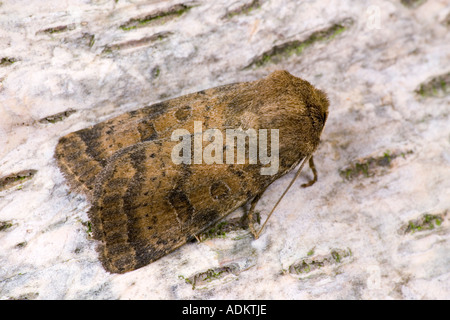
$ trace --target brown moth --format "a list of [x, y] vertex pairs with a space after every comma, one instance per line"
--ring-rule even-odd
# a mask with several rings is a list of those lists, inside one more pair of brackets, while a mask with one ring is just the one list
[[[92, 204], [89, 214], [95, 239], [100, 241], [98, 248], [100, 259], [105, 269], [114, 273], [123, 273], [140, 268], [160, 258], [179, 247], [238, 208], [251, 201], [250, 217], [262, 193], [272, 182], [293, 169], [302, 161], [302, 165], [286, 191], [298, 176], [304, 164], [309, 161], [315, 179], [305, 186], [313, 184], [317, 177], [311, 156], [317, 147], [328, 113], [329, 102], [324, 92], [315, 88], [311, 84], [284, 71], [277, 71], [260, 80], [226, 85], [186, 95], [129, 112], [93, 126], [62, 137], [56, 147], [55, 158], [73, 190], [82, 190]], [[263, 176], [259, 170], [265, 165], [250, 162], [231, 164], [205, 163], [175, 164], [171, 157], [172, 150], [180, 141], [173, 141], [172, 134], [176, 129], [185, 129], [191, 132], [195, 121], [201, 121], [204, 129], [213, 128], [224, 131], [228, 128], [279, 129], [279, 167], [277, 173]], [[259, 235], [249, 223], [255, 238]]]

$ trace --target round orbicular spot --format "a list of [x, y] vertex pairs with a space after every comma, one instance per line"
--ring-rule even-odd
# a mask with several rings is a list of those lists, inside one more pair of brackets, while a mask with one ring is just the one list
[[221, 181], [216, 181], [218, 182], [215, 182], [211, 185], [210, 190], [211, 197], [215, 200], [222, 200], [228, 197], [230, 193], [230, 187], [225, 183]]
[[169, 192], [168, 198], [169, 202], [175, 210], [178, 218], [182, 224], [184, 224], [191, 219], [194, 212], [194, 208], [191, 203], [188, 197], [184, 191], [177, 189], [175, 189]]

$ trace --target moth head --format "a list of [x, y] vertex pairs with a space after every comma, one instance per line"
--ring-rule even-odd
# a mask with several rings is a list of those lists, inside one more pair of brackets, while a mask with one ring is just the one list
[[[270, 74], [266, 80], [272, 90], [267, 90], [270, 94], [278, 99], [280, 95], [284, 95], [288, 99], [283, 101], [283, 104], [301, 105], [307, 108], [307, 112], [310, 116], [315, 130], [321, 133], [326, 121], [328, 117], [328, 113], [329, 101], [327, 96], [324, 91], [317, 89], [307, 81], [296, 77], [284, 70], [278, 70]], [[261, 97], [266, 101], [271, 100], [267, 97]], [[302, 108], [298, 109], [301, 111]]]
[[329, 101], [324, 91], [317, 89], [313, 86], [307, 82], [307, 89], [302, 91], [302, 96], [303, 102], [306, 108], [305, 111], [316, 137], [319, 138], [322, 132], [328, 117], [328, 113]]
[[317, 109], [318, 113], [317, 115], [322, 125], [322, 130], [324, 126], [328, 117], [329, 100], [327, 96], [324, 91], [318, 89], [314, 89], [313, 99], [310, 103], [314, 104], [315, 108]]

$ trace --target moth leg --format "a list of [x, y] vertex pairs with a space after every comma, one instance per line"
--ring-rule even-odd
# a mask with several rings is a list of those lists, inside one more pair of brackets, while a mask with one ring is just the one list
[[313, 160], [313, 156], [311, 156], [309, 160], [309, 165], [313, 173], [313, 179], [307, 183], [300, 185], [304, 188], [312, 186], [318, 179], [318, 176], [316, 168]]
[[258, 237], [258, 232], [254, 229], [253, 222], [253, 214], [257, 203], [261, 198], [261, 197], [264, 192], [264, 191], [259, 194], [255, 196], [256, 197], [252, 200], [250, 209], [249, 210], [246, 215], [248, 224], [248, 226], [255, 239], [259, 238]]

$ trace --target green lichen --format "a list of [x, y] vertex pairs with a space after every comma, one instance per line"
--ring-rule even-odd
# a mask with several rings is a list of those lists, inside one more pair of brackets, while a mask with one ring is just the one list
[[374, 176], [379, 170], [379, 168], [389, 168], [391, 165], [393, 160], [399, 156], [405, 158], [407, 154], [411, 154], [413, 152], [411, 150], [404, 152], [392, 152], [388, 150], [383, 153], [383, 156], [375, 157], [369, 157], [355, 162], [344, 168], [340, 170], [339, 169], [339, 173], [345, 180], [349, 181], [359, 177], [359, 176], [370, 177]]
[[441, 226], [444, 216], [444, 214], [439, 214], [435, 215], [426, 213], [427, 214], [422, 215], [419, 219], [409, 221], [406, 228], [405, 229], [405, 233], [414, 233], [422, 231], [431, 230], [432, 230], [436, 227], [437, 227]]
[[228, 222], [227, 221], [224, 221], [220, 222], [212, 228], [207, 231], [201, 235], [201, 239], [214, 238], [221, 238], [225, 237], [228, 224]]
[[43, 118], [38, 121], [41, 123], [50, 123], [54, 124], [55, 123], [63, 120], [73, 114], [76, 113], [76, 110], [70, 109], [67, 110], [62, 112], [49, 116]]
[[87, 232], [88, 236], [91, 236], [92, 234], [92, 223], [89, 221], [81, 221], [80, 219], [81, 224], [86, 228], [86, 234]]
[[16, 244], [16, 248], [22, 248], [26, 246], [27, 244], [27, 242], [25, 241], [23, 242], [19, 242], [21, 243]]
[[391, 159], [390, 151], [388, 150], [384, 153], [383, 157], [383, 161], [384, 159], [387, 163], [387, 165], [390, 165]]
[[239, 271], [238, 265], [234, 264], [229, 264], [231, 265], [215, 268], [211, 268], [203, 272], [198, 273], [192, 277], [186, 278], [181, 275], [177, 277], [182, 280], [191, 285], [193, 290], [200, 285], [204, 285], [209, 283], [213, 281], [221, 279], [230, 274], [236, 275]]
[[228, 11], [224, 18], [228, 18], [229, 19], [235, 16], [243, 14], [248, 14], [252, 12], [253, 10], [258, 9], [261, 7], [260, 1], [258, 0], [253, 0], [253, 1], [243, 5], [238, 8], [234, 10]]
[[7, 66], [11, 65], [19, 60], [16, 59], [11, 57], [4, 57], [0, 59], [0, 66]]
[[102, 52], [104, 54], [109, 54], [116, 50], [128, 49], [146, 45], [150, 44], [156, 41], [160, 41], [164, 39], [172, 34], [172, 32], [161, 32], [148, 36], [147, 36], [137, 40], [131, 40], [119, 43], [107, 45], [104, 48]]
[[30, 179], [36, 174], [37, 170], [36, 170], [30, 169], [32, 170], [25, 170], [5, 176], [0, 178], [0, 191], [7, 189], [22, 183], [23, 182]]
[[127, 31], [146, 26], [154, 22], [160, 22], [161, 24], [169, 20], [173, 19], [182, 15], [190, 10], [193, 7], [182, 4], [178, 4], [164, 11], [160, 11], [155, 13], [150, 14], [141, 18], [133, 18], [124, 24], [118, 27], [125, 31]]
[[[22, 294], [16, 297], [9, 297], [9, 300], [34, 300], [38, 298], [39, 294], [40, 293], [34, 292], [30, 292], [28, 293]], [[23, 274], [18, 274], [21, 275]]]
[[160, 73], [160, 69], [161, 68], [157, 67], [153, 70], [153, 74], [154, 78], [155, 78], [159, 77]]
[[313, 256], [315, 251], [308, 252], [307, 257], [300, 260], [300, 261], [293, 264], [289, 267], [289, 273], [298, 275], [302, 275], [307, 274], [316, 270], [329, 266], [343, 263], [347, 259], [352, 256], [352, 251], [348, 248], [347, 250], [339, 249], [334, 249], [329, 253], [331, 254]]
[[340, 263], [341, 261], [341, 256], [339, 252], [337, 251], [332, 251], [331, 254], [332, 258], [334, 259], [336, 263]]
[[450, 27], [450, 12], [449, 12], [446, 17], [443, 21], [443, 23], [446, 27]]
[[103, 50], [102, 49], [102, 54], [111, 54], [113, 52], [113, 48], [109, 46], [105, 46]]
[[68, 31], [73, 30], [76, 28], [76, 24], [74, 22], [73, 24], [57, 26], [56, 27], [52, 27], [38, 31], [37, 34], [49, 34], [51, 35], [60, 33]]
[[225, 271], [226, 270], [218, 269], [220, 270], [214, 269], [209, 269], [208, 271], [203, 274], [203, 281], [210, 282], [217, 279], [220, 279]]
[[12, 222], [10, 221], [0, 221], [0, 232], [3, 231], [5, 231], [13, 226]]
[[[219, 222], [205, 232], [200, 233], [197, 237], [201, 242], [207, 239], [221, 238], [225, 238], [228, 233], [234, 231], [240, 230], [244, 230], [248, 229], [248, 219], [244, 218], [234, 218], [222, 221]], [[261, 223], [260, 213], [256, 211], [253, 215], [253, 223]], [[234, 240], [238, 240], [243, 238], [246, 236], [240, 236], [233, 238]]]
[[188, 284], [193, 285], [194, 285], [191, 280], [190, 278], [187, 278], [182, 275], [180, 275], [179, 274], [178, 279], [183, 280]]
[[88, 46], [91, 48], [95, 43], [95, 35], [91, 35], [90, 37]]
[[420, 6], [421, 5], [427, 1], [425, 0], [401, 0], [401, 3], [405, 6], [409, 8], [416, 8]]
[[90, 235], [92, 232], [92, 225], [90, 221], [87, 223], [87, 233]]
[[311, 268], [314, 267], [314, 269], [322, 267], [323, 265], [322, 263], [318, 263], [315, 261], [308, 263], [306, 261], [302, 261], [301, 264], [295, 266], [293, 270], [295, 270], [295, 273], [299, 274], [312, 272], [311, 271]]
[[43, 31], [44, 32], [51, 34], [64, 32], [65, 31], [67, 30], [67, 26], [59, 26], [61, 27], [50, 28]]
[[450, 73], [447, 73], [434, 77], [426, 82], [419, 85], [419, 88], [414, 91], [422, 98], [433, 97], [442, 97], [450, 94]]
[[270, 62], [276, 63], [293, 55], [300, 55], [307, 48], [318, 42], [331, 41], [350, 27], [353, 23], [352, 19], [349, 18], [333, 25], [329, 28], [312, 33], [306, 40], [302, 41], [296, 40], [288, 42], [275, 46], [271, 49], [265, 52], [260, 56], [254, 59], [245, 69], [253, 66], [260, 67]]

